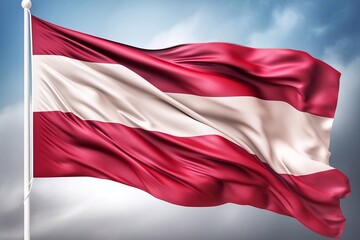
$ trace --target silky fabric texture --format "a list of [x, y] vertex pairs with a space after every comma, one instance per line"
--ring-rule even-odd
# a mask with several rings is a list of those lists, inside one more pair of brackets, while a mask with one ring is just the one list
[[[112, 180], [142, 189], [163, 200], [184, 206], [212, 206], [229, 202], [249, 205], [292, 216], [317, 233], [331, 237], [339, 237], [344, 227], [345, 221], [338, 201], [350, 192], [349, 181], [340, 171], [331, 168], [309, 174], [298, 176], [290, 171], [285, 174], [279, 174], [267, 164], [261, 161], [254, 151], [250, 152], [220, 134], [198, 135], [190, 137], [180, 137], [165, 133], [143, 129], [141, 125], [137, 127], [130, 127], [117, 122], [104, 122], [88, 119], [81, 119], [73, 111], [65, 112], [49, 109], [45, 111], [34, 112], [34, 177], [90, 176]], [[224, 43], [189, 44], [161, 50], [144, 50], [109, 41], [63, 28], [32, 17], [33, 41], [33, 54], [61, 56], [72, 59], [101, 64], [120, 64], [147, 81], [153, 86], [164, 93], [186, 94], [207, 97], [222, 97], [247, 96], [269, 101], [280, 101], [288, 104], [298, 111], [322, 117], [333, 118], [336, 106], [340, 74], [328, 65], [302, 52], [291, 50], [267, 49], [255, 49]], [[201, 114], [201, 109], [191, 109], [191, 104], [182, 104], [179, 99], [167, 95], [172, 101], [172, 106], [188, 117], [220, 132], [229, 132], [216, 129], [214, 123]], [[93, 111], [99, 111], [107, 106], [96, 104], [98, 99], [109, 97], [96, 89], [89, 93], [89, 101], [94, 103]], [[64, 93], [55, 88], [50, 97], [59, 99], [66, 104], [76, 99], [63, 99]], [[39, 78], [49, 78], [47, 72], [39, 72]], [[275, 143], [279, 139], [268, 139], [267, 144]], [[319, 139], [315, 137], [311, 144], [316, 145]], [[275, 157], [282, 152], [272, 152]], [[300, 157], [308, 153], [299, 152]], [[321, 161], [323, 165], [327, 166], [327, 161]], [[83, 69], [75, 68], [74, 73]], [[57, 80], [62, 80], [61, 73]], [[211, 109], [205, 112], [211, 113]]]
[[226, 43], [205, 43], [182, 45], [170, 48], [158, 50], [145, 50], [106, 40], [57, 26], [37, 18], [33, 16], [33, 55], [59, 55], [90, 62], [105, 63], [119, 63], [135, 72], [164, 92], [183, 93], [205, 96], [254, 96], [262, 99], [283, 101], [288, 103], [299, 110], [327, 117], [333, 117], [335, 112], [337, 102], [340, 73], [325, 63], [314, 58], [305, 52], [283, 49], [257, 49]]
[[329, 151], [329, 135], [333, 119], [314, 115], [296, 110], [289, 104], [279, 101], [270, 101], [248, 96], [210, 97], [176, 93], [167, 93], [163, 92], [135, 73], [125, 67], [118, 64], [108, 64], [87, 62], [54, 55], [34, 55], [33, 59], [34, 79], [33, 93], [37, 96], [33, 103], [33, 111], [53, 111], [70, 112], [82, 119], [118, 123], [137, 128], [165, 133], [175, 136], [187, 137], [207, 135], [219, 135], [237, 144], [269, 165], [275, 172], [296, 175], [303, 175], [333, 169], [328, 165]]

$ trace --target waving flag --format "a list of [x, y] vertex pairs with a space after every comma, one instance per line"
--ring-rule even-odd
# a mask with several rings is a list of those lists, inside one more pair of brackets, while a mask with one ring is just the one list
[[340, 74], [328, 65], [301, 51], [282, 49], [255, 49], [227, 43], [210, 43], [188, 44], [160, 50], [145, 50], [106, 40], [57, 26], [32, 16], [33, 58], [34, 148], [34, 177], [45, 177], [88, 176], [112, 180], [141, 189], [162, 200], [183, 206], [211, 206], [229, 203], [249, 205], [294, 217], [317, 233], [331, 237], [339, 237], [346, 223], [338, 201], [350, 192], [348, 180], [341, 172], [329, 166], [329, 137], [337, 102]]

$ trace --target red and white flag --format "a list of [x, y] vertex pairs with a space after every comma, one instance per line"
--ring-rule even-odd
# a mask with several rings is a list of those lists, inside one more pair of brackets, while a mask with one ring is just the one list
[[141, 189], [162, 200], [183, 206], [212, 206], [227, 203], [250, 205], [293, 217], [317, 233], [331, 237], [340, 237], [345, 221], [338, 201], [350, 192], [348, 179], [339, 171], [329, 166], [329, 137], [337, 102], [340, 73], [328, 65], [303, 52], [285, 49], [255, 49], [227, 43], [210, 43], [188, 44], [160, 50], [145, 50], [99, 38], [51, 24], [32, 16], [33, 61], [34, 177], [88, 176], [112, 180]]

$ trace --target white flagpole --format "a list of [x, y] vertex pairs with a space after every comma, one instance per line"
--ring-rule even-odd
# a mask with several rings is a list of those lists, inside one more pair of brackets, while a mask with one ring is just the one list
[[30, 95], [29, 91], [30, 79], [30, 62], [29, 60], [30, 56], [29, 54], [30, 50], [29, 37], [30, 37], [29, 32], [30, 25], [29, 24], [30, 16], [31, 0], [23, 0], [21, 4], [24, 10], [24, 240], [30, 240], [30, 200], [29, 196], [30, 192], [31, 177], [30, 168]]

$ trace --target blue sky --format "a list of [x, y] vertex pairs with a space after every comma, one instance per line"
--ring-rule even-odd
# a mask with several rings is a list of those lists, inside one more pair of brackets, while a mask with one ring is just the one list
[[[339, 102], [332, 133], [330, 164], [348, 175], [352, 184], [353, 194], [341, 202], [348, 221], [343, 239], [353, 239], [360, 234], [358, 226], [360, 207], [360, 179], [359, 175], [360, 139], [360, 94], [360, 21], [358, 17], [360, 2], [355, 0], [334, 1], [330, 0], [304, 1], [267, 0], [251, 1], [195, 1], [153, 1], [77, 0], [47, 1], [33, 0], [32, 14], [53, 23], [91, 34], [143, 48], [160, 48], [187, 42], [224, 41], [255, 47], [300, 49], [336, 67], [342, 74]], [[32, 234], [34, 239], [222, 239], [326, 239], [311, 232], [295, 220], [287, 217], [245, 206], [226, 205], [214, 208], [184, 208], [161, 202], [142, 192], [116, 183], [80, 178], [67, 179], [35, 180], [32, 194]], [[0, 93], [0, 197], [0, 240], [22, 239], [22, 148], [23, 26], [23, 12], [19, 0], [2, 0], [0, 4], [2, 11], [0, 25], [1, 36]]]

